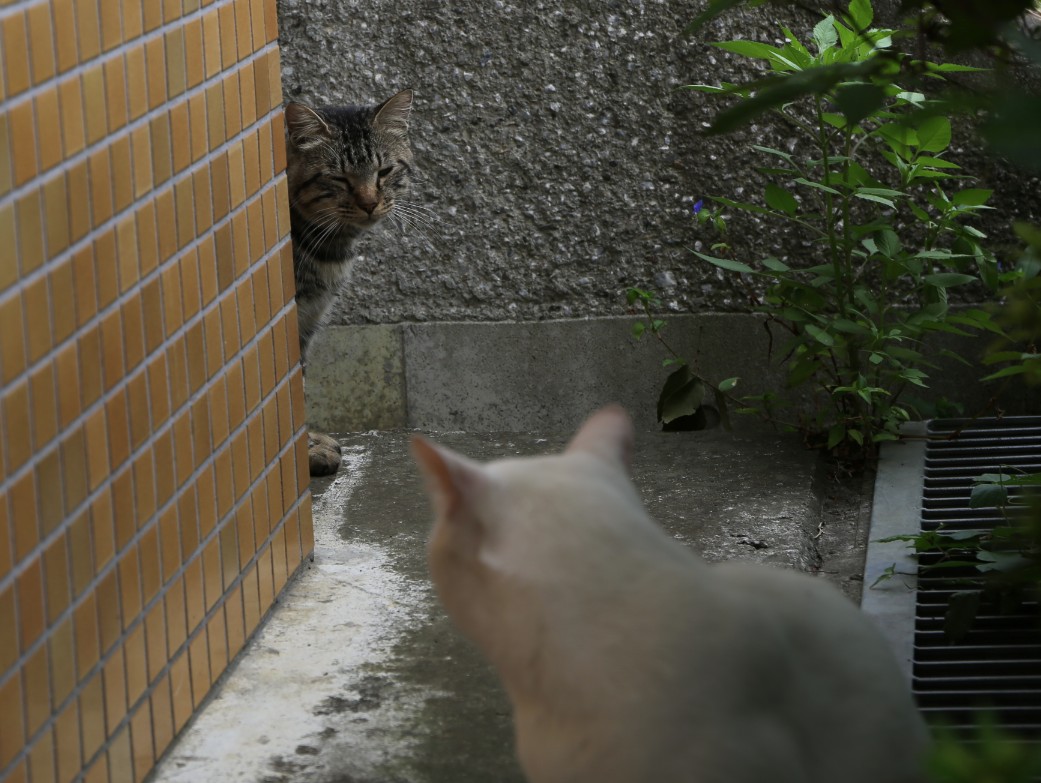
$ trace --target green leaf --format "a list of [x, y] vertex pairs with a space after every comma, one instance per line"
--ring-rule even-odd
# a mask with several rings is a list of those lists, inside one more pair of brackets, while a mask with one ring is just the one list
[[951, 198], [951, 203], [960, 206], [979, 206], [985, 204], [988, 199], [992, 195], [993, 191], [988, 189], [977, 189], [973, 188], [960, 191]]
[[849, 5], [849, 17], [855, 28], [860, 32], [865, 32], [869, 28], [873, 18], [873, 12], [870, 0], [852, 0]]
[[1028, 368], [1024, 365], [1014, 365], [1002, 369], [996, 372], [982, 378], [981, 381], [990, 381], [1025, 373]]
[[786, 272], [790, 270], [789, 266], [774, 257], [768, 257], [761, 261], [762, 265], [771, 270], [777, 272]]
[[733, 377], [721, 381], [718, 385], [718, 391], [725, 393], [730, 391], [738, 385], [739, 377]]
[[896, 204], [890, 199], [869, 193], [854, 193], [855, 196], [862, 199], [880, 203], [894, 209], [896, 208]]
[[916, 159], [917, 163], [931, 168], [944, 169], [961, 169], [959, 165], [941, 158], [928, 156], [921, 156]]
[[873, 114], [882, 106], [886, 96], [883, 89], [872, 83], [861, 83], [842, 86], [836, 92], [834, 98], [837, 105], [850, 124], [857, 125], [864, 119]]
[[705, 391], [705, 385], [701, 379], [694, 375], [688, 366], [684, 365], [668, 376], [659, 398], [657, 410], [658, 420], [665, 424], [669, 423], [679, 417], [693, 414], [702, 403]]
[[723, 197], [711, 197], [713, 201], [723, 205], [742, 210], [759, 214], [770, 215], [776, 214], [763, 207], [754, 204], [736, 201]]
[[646, 330], [646, 325], [642, 322], [637, 322], [633, 324], [631, 331], [633, 337], [639, 339], [643, 335]]
[[765, 199], [768, 205], [793, 217], [798, 209], [798, 204], [795, 198], [786, 190], [773, 183], [768, 183], [765, 190]]
[[775, 60], [778, 55], [781, 55], [781, 50], [769, 45], [753, 41], [743, 39], [721, 42], [715, 42], [710, 45], [718, 48], [744, 56], [758, 59]]
[[834, 448], [845, 438], [846, 430], [844, 426], [840, 424], [835, 424], [830, 429], [826, 448], [830, 450]]
[[942, 116], [935, 116], [927, 119], [918, 127], [917, 132], [919, 149], [931, 152], [941, 152], [947, 149], [951, 141], [951, 125], [949, 120]]
[[755, 270], [742, 262], [714, 257], [692, 250], [692, 252], [700, 258], [718, 267], [731, 271], [743, 273], [753, 273]]
[[925, 275], [923, 279], [926, 284], [940, 288], [949, 288], [974, 282], [978, 279], [971, 275], [959, 273], [938, 273], [934, 274]]
[[815, 325], [807, 323], [804, 327], [807, 333], [811, 335], [816, 340], [825, 346], [832, 347], [835, 343], [834, 338], [829, 334]]
[[836, 195], [842, 195], [841, 192], [829, 186], [824, 185], [815, 181], [800, 177], [795, 179], [794, 182], [826, 192]]
[[838, 41], [838, 36], [835, 28], [834, 17], [829, 15], [814, 27], [812, 36], [813, 40], [821, 54], [835, 46]]
[[761, 152], [777, 156], [783, 159], [787, 162], [792, 163], [793, 159], [793, 155], [783, 151], [758, 145], [752, 145], [752, 149]]
[[1006, 488], [1000, 484], [992, 483], [986, 483], [974, 486], [971, 493], [969, 504], [970, 508], [999, 507], [1007, 505], [1008, 501], [1008, 493]]
[[898, 236], [890, 229], [886, 228], [879, 233], [877, 242], [880, 252], [886, 257], [891, 259], [897, 256], [900, 252], [902, 248], [902, 244]]

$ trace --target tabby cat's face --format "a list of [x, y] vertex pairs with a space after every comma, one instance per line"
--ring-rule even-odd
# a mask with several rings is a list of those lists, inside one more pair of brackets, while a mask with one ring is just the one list
[[289, 144], [287, 171], [291, 203], [298, 214], [310, 223], [328, 225], [336, 223], [359, 230], [369, 228], [391, 213], [397, 200], [407, 193], [410, 180], [412, 157], [407, 134], [407, 123], [412, 103], [412, 90], [403, 90], [380, 105], [312, 108], [299, 103], [290, 103], [285, 110]]

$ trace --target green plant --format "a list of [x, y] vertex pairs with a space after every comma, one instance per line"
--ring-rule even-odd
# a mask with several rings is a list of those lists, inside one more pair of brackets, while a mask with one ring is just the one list
[[985, 715], [972, 728], [968, 741], [962, 740], [947, 727], [939, 726], [934, 730], [935, 741], [928, 760], [929, 779], [934, 783], [1032, 783], [1041, 772], [1041, 748], [1001, 729], [993, 716]]
[[[768, 179], [761, 203], [740, 202], [721, 195], [710, 199], [718, 206], [698, 212], [698, 225], [719, 232], [714, 255], [694, 251], [699, 258], [724, 270], [759, 280], [763, 290], [757, 308], [789, 336], [783, 350], [790, 388], [810, 391], [813, 412], [800, 416], [800, 428], [820, 435], [822, 445], [853, 455], [870, 456], [881, 441], [897, 438], [898, 427], [915, 413], [904, 398], [908, 388], [928, 386], [928, 372], [936, 365], [922, 351], [921, 342], [931, 332], [967, 333], [980, 329], [999, 330], [985, 309], [951, 310], [948, 290], [973, 283], [993, 288], [1020, 274], [1000, 270], [983, 234], [965, 221], [987, 207], [990, 191], [968, 186], [959, 166], [943, 157], [951, 142], [951, 125], [925, 93], [900, 86], [902, 76], [926, 74], [943, 83], [945, 75], [975, 69], [916, 60], [891, 48], [894, 30], [871, 28], [872, 10], [868, 0], [853, 0], [842, 18], [830, 15], [815, 26], [809, 47], [784, 27], [784, 47], [739, 39], [714, 45], [737, 55], [763, 60], [769, 65], [772, 104], [767, 108], [801, 139], [790, 151], [755, 145], [751, 149], [771, 162], [758, 170]], [[729, 210], [790, 224], [814, 242], [813, 258], [791, 261], [769, 256], [751, 264], [732, 258], [725, 236]], [[756, 105], [763, 81], [746, 84], [690, 85], [691, 90], [740, 99], [740, 106]], [[750, 401], [755, 409], [776, 415], [779, 400], [773, 393]], [[791, 103], [773, 100], [787, 88]]]

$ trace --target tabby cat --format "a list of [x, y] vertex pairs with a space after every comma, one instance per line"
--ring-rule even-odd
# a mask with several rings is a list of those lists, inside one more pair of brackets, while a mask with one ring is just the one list
[[[342, 286], [349, 281], [356, 239], [392, 213], [397, 203], [408, 194], [412, 173], [412, 156], [408, 136], [408, 121], [413, 99], [412, 90], [403, 90], [379, 105], [312, 108], [298, 102], [289, 103], [285, 110], [287, 133], [287, 171], [301, 359], [305, 366], [309, 344], [321, 327]], [[310, 475], [327, 475], [337, 471], [340, 461], [340, 449], [334, 438], [309, 432]]]

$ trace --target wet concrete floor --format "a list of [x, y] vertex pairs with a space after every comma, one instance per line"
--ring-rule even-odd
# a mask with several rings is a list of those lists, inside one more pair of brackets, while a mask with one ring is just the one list
[[[408, 450], [408, 432], [375, 432], [342, 436], [345, 463], [337, 477], [312, 482], [316, 543], [314, 560], [298, 574], [234, 668], [157, 769], [153, 783], [217, 783], [467, 783], [471, 781], [522, 782], [513, 754], [509, 706], [488, 666], [455, 631], [436, 602], [426, 571], [425, 542], [432, 516]], [[713, 433], [643, 433], [638, 439], [633, 476], [652, 515], [672, 534], [710, 560], [741, 558], [814, 572], [821, 567], [820, 551], [840, 552], [840, 566], [824, 570], [844, 587], [859, 584], [857, 544], [845, 531], [821, 529], [817, 458], [796, 441], [771, 434]], [[447, 433], [431, 437], [476, 459], [559, 451], [567, 439], [559, 435]]]

